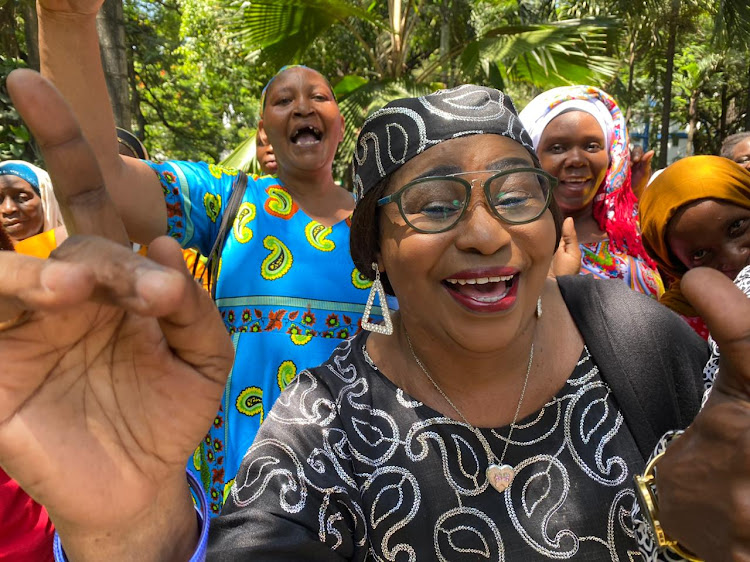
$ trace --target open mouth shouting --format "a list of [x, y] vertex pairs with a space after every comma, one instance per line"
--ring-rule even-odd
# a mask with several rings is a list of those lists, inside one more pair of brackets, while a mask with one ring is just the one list
[[476, 312], [495, 312], [509, 309], [515, 303], [520, 272], [516, 271], [510, 272], [504, 267], [504, 271], [462, 272], [446, 279], [442, 282], [451, 296], [464, 307]]
[[300, 146], [307, 146], [319, 144], [324, 134], [316, 127], [308, 125], [295, 130], [290, 139], [293, 144]]

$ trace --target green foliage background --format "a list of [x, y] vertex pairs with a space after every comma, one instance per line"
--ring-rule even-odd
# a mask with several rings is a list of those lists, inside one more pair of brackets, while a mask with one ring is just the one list
[[5, 84], [5, 79], [12, 70], [25, 67], [25, 63], [19, 59], [13, 59], [0, 55], [0, 161], [12, 159], [28, 161], [34, 163], [39, 163], [39, 157], [28, 130], [22, 122], [12, 105]]
[[[660, 114], [664, 106], [663, 81], [667, 66], [666, 45], [670, 28], [676, 32], [671, 120], [680, 130], [692, 124], [695, 153], [717, 153], [722, 137], [750, 127], [750, 22], [750, 0], [670, 0], [390, 0], [122, 0], [124, 8], [134, 131], [143, 139], [153, 157], [219, 161], [234, 151], [233, 161], [251, 165], [261, 88], [282, 64], [301, 63], [317, 68], [331, 79], [349, 127], [336, 166], [337, 177], [346, 178], [346, 167], [358, 127], [368, 113], [395, 97], [468, 82], [491, 85], [507, 91], [520, 107], [542, 90], [563, 84], [589, 83], [606, 89], [621, 103], [634, 125], [650, 124], [650, 146], [656, 142]], [[0, 87], [0, 158], [24, 158], [35, 161], [38, 154]], [[20, 51], [19, 58], [0, 52], [0, 75], [25, 64], [26, 54]], [[17, 44], [24, 45], [22, 15], [15, 13]]]
[[216, 161], [243, 141], [257, 124], [258, 95], [263, 83], [263, 77], [258, 77], [252, 65], [247, 64], [238, 46], [220, 26], [221, 10], [216, 2], [201, 0], [167, 0], [158, 3], [139, 0], [124, 0], [126, 36], [132, 56], [131, 87], [139, 101], [134, 107], [134, 130], [142, 136], [152, 155], [171, 158]]

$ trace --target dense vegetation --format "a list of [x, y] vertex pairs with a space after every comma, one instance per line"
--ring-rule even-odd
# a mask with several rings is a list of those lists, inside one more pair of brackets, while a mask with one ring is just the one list
[[[263, 84], [283, 64], [302, 63], [318, 68], [331, 79], [348, 122], [348, 135], [342, 151], [351, 152], [354, 135], [366, 114], [392, 97], [468, 82], [483, 83], [507, 90], [521, 106], [538, 92], [557, 85], [587, 83], [605, 88], [625, 107], [631, 123], [641, 129], [649, 124], [650, 145], [659, 149], [659, 131], [665, 126], [688, 133], [688, 152], [717, 153], [722, 137], [741, 130], [750, 130], [750, 0], [674, 0], [666, 1], [646, 0], [252, 0], [106, 0], [122, 10], [115, 23], [124, 27], [130, 105], [118, 121], [138, 134], [156, 157], [220, 160], [247, 139], [251, 139], [258, 119], [258, 101]], [[38, 65], [31, 0], [0, 1], [0, 71], [4, 76], [12, 67]], [[36, 157], [27, 135], [0, 88], [0, 157]], [[343, 159], [337, 175], [344, 176]]]

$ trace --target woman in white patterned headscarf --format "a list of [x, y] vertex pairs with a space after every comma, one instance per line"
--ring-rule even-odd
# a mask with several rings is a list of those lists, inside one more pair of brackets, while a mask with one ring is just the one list
[[657, 268], [644, 249], [638, 225], [637, 199], [632, 184], [634, 177], [630, 157], [628, 133], [623, 114], [614, 99], [604, 91], [590, 86], [571, 86], [551, 89], [534, 98], [518, 115], [529, 133], [543, 169], [558, 179], [555, 197], [565, 217], [573, 217], [581, 253], [580, 272], [598, 277], [621, 279], [634, 290], [657, 298], [664, 290]]

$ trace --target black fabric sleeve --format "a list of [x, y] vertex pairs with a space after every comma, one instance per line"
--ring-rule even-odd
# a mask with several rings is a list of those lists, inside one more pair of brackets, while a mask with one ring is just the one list
[[305, 371], [282, 393], [263, 424], [254, 443], [243, 460], [221, 516], [211, 521], [208, 554], [209, 561], [322, 561], [365, 560], [367, 545], [366, 526], [356, 499], [358, 495], [345, 432], [341, 426], [335, 399], [314, 371]]

